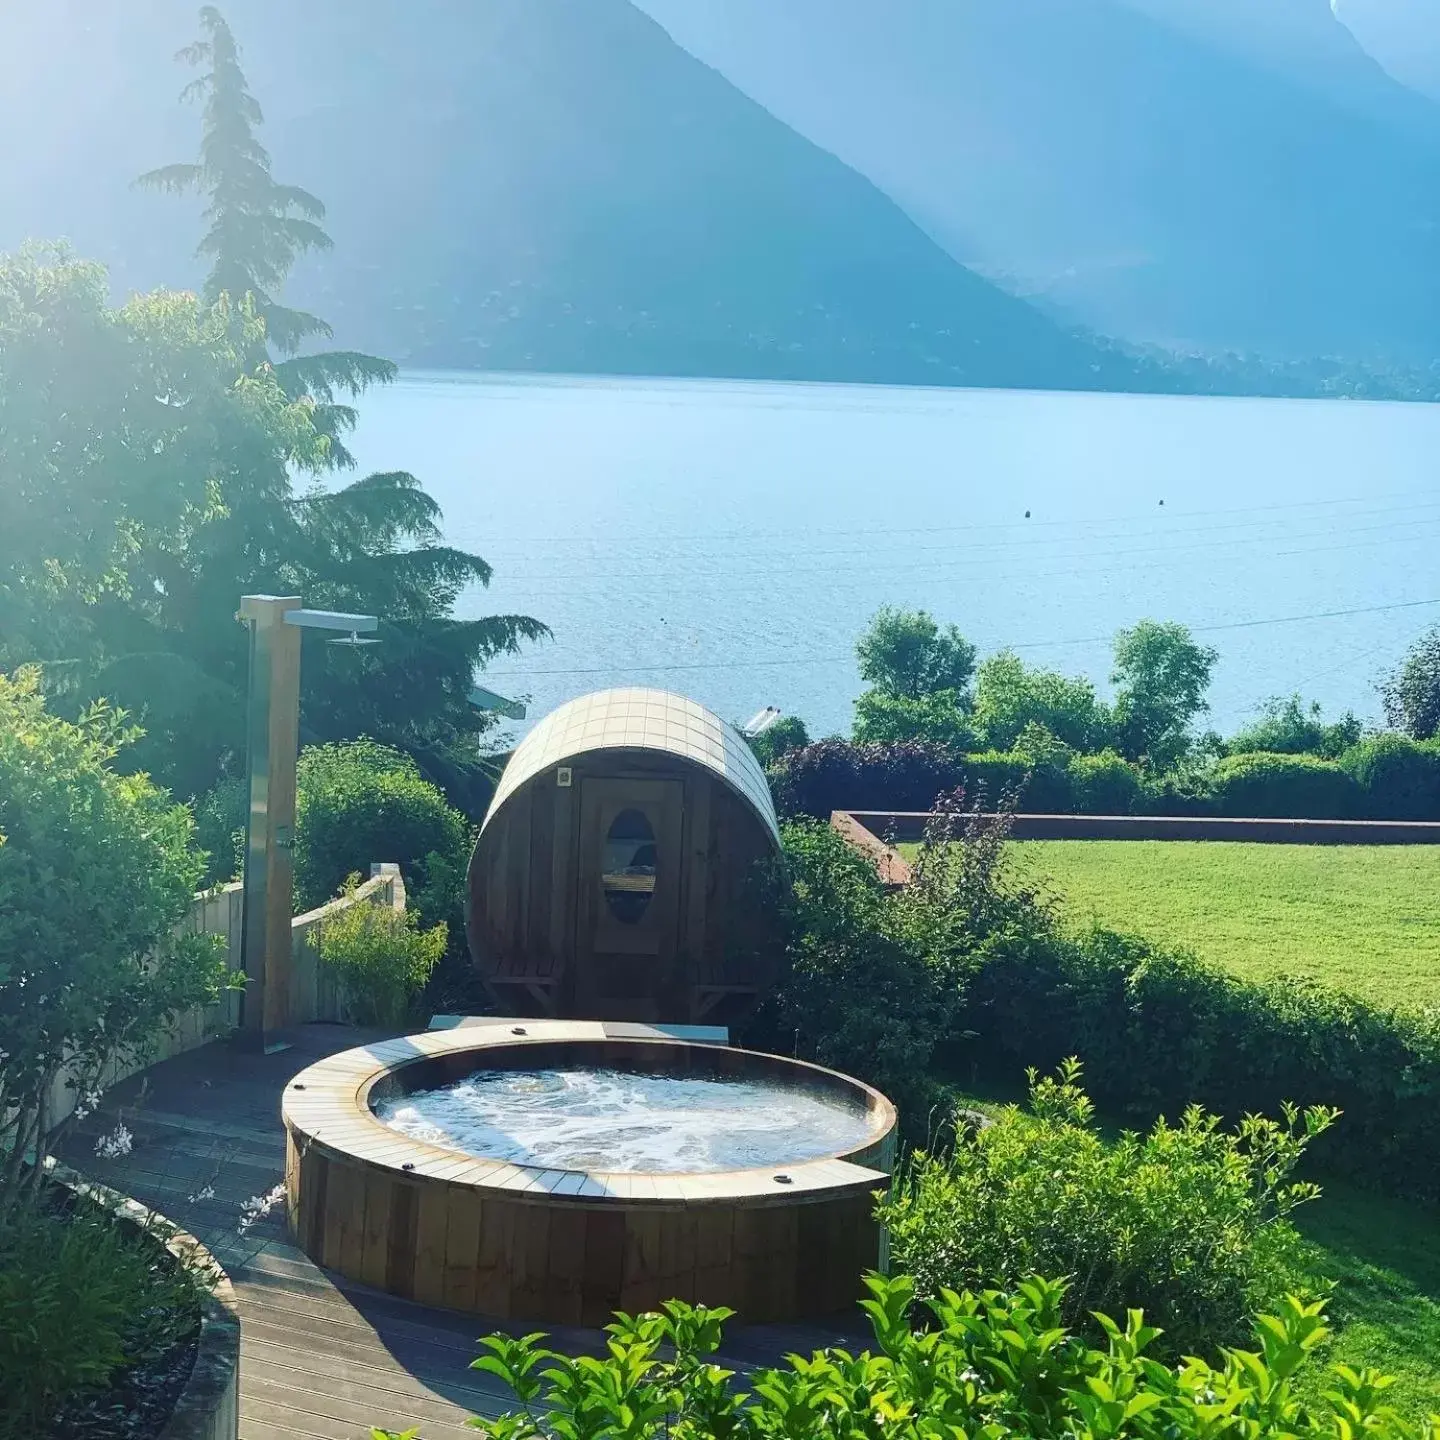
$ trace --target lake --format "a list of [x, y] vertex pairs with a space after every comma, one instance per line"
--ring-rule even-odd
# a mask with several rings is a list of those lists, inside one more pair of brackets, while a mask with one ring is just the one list
[[1376, 678], [1440, 612], [1440, 582], [1440, 406], [660, 380], [415, 373], [365, 398], [353, 448], [364, 470], [410, 469], [444, 507], [447, 540], [480, 553], [495, 567], [492, 585], [464, 598], [462, 613], [530, 613], [552, 627], [554, 640], [494, 661], [484, 683], [529, 703], [531, 721], [568, 697], [615, 684], [655, 685], [684, 693], [739, 721], [770, 703], [804, 718], [814, 734], [847, 730], [859, 685], [852, 645], [878, 605], [921, 607], [956, 625], [985, 653], [1009, 645], [1029, 662], [1106, 682], [1112, 633], [1142, 617], [1181, 620], [1219, 650], [1211, 723], [1233, 729], [1267, 695], [1298, 691], [1334, 710], [1377, 716]]

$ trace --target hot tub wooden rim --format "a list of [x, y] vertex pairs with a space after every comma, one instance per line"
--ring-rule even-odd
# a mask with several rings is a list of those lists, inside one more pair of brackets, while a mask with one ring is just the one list
[[[852, 1077], [813, 1063], [730, 1046], [724, 1053], [823, 1077], [827, 1089], [848, 1089], [865, 1100], [870, 1130], [863, 1144], [836, 1154], [729, 1171], [687, 1172], [624, 1172], [563, 1170], [474, 1156], [402, 1135], [384, 1124], [369, 1107], [372, 1086], [404, 1069], [454, 1053], [561, 1044], [605, 1043], [635, 1050], [707, 1048], [685, 1040], [606, 1036], [600, 1022], [527, 1022], [528, 1035], [514, 1036], [511, 1026], [473, 1027], [419, 1035], [352, 1049], [320, 1061], [294, 1077], [283, 1094], [282, 1117], [288, 1133], [301, 1151], [316, 1147], [339, 1163], [369, 1166], [414, 1183], [456, 1186], [522, 1204], [610, 1210], [680, 1211], [725, 1206], [796, 1206], [866, 1194], [889, 1184], [889, 1174], [847, 1157], [872, 1154], [889, 1142], [898, 1122], [894, 1106], [880, 1091]], [[607, 1193], [559, 1193], [552, 1187], [511, 1188], [488, 1177], [513, 1172], [534, 1177], [550, 1174], [580, 1178], [579, 1190], [598, 1185]], [[625, 1194], [638, 1181], [669, 1193]], [[433, 1174], [432, 1168], [462, 1165], [468, 1169], [452, 1176]], [[404, 1046], [390, 1059], [382, 1052]], [[778, 1174], [789, 1176], [789, 1184], [774, 1180]], [[382, 1145], [387, 1153], [370, 1153]]]

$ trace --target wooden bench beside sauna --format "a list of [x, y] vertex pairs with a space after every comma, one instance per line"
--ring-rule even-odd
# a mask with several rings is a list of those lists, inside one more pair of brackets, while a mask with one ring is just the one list
[[[499, 1013], [331, 1056], [297, 1075], [285, 1092], [288, 1218], [300, 1245], [323, 1266], [413, 1300], [505, 1319], [591, 1325], [674, 1298], [735, 1308], [743, 1322], [793, 1321], [846, 1310], [859, 1297], [861, 1272], [881, 1259], [872, 1199], [894, 1168], [897, 1114], [886, 1097], [850, 1077], [782, 1057], [728, 1047], [721, 1028], [746, 1014], [771, 981], [775, 942], [753, 884], [781, 847], [764, 773], [737, 731], [693, 701], [649, 690], [615, 690], [573, 701], [542, 721], [512, 755], [477, 841], [469, 877], [468, 939]], [[478, 1105], [479, 1126], [434, 1117], [453, 1104]], [[609, 1112], [594, 1097], [607, 1088], [623, 1096]]]

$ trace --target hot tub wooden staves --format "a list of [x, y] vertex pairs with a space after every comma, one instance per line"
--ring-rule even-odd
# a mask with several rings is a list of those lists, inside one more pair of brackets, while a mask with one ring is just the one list
[[[873, 1194], [888, 1184], [895, 1143], [895, 1109], [877, 1091], [819, 1067], [747, 1051], [658, 1040], [616, 1039], [602, 1022], [537, 1021], [518, 1037], [509, 1023], [424, 1034], [346, 1052], [304, 1070], [285, 1091], [286, 1181], [291, 1228], [310, 1257], [338, 1273], [416, 1301], [502, 1318], [591, 1325], [604, 1323], [614, 1311], [651, 1309], [670, 1297], [734, 1308], [747, 1323], [783, 1321], [843, 1312], [858, 1299], [860, 1274], [880, 1261]], [[371, 1099], [446, 1083], [480, 1068], [540, 1068], [559, 1064], [750, 1077], [821, 1091], [865, 1113], [865, 1143], [843, 1155], [768, 1168], [704, 1174], [653, 1175], [550, 1170], [467, 1156], [399, 1135], [374, 1117]]]

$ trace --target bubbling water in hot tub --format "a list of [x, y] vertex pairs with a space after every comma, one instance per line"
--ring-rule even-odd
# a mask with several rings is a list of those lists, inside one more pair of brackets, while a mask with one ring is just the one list
[[869, 1121], [863, 1108], [849, 1107], [819, 1092], [756, 1081], [638, 1073], [596, 1068], [530, 1070], [482, 1070], [455, 1084], [380, 1101], [375, 1111], [389, 1127], [413, 1138], [482, 1157], [553, 1169], [646, 1173], [714, 1172], [788, 1164], [858, 1150], [868, 1140]]

